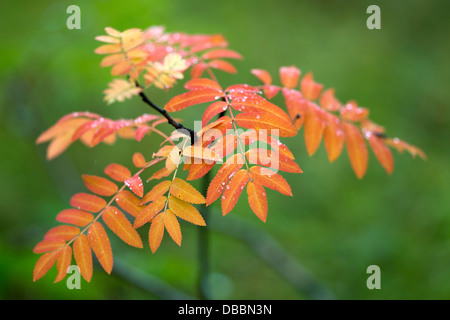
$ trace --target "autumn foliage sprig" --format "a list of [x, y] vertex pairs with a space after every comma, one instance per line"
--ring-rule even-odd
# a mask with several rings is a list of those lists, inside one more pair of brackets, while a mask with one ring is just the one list
[[[265, 223], [268, 212], [268, 204], [265, 187], [289, 196], [294, 195], [288, 183], [278, 171], [294, 173], [303, 172], [295, 161], [294, 155], [279, 138], [294, 137], [302, 127], [308, 155], [313, 155], [323, 140], [330, 163], [337, 159], [345, 146], [354, 172], [361, 179], [367, 171], [369, 145], [382, 167], [390, 174], [393, 170], [392, 148], [425, 158], [425, 154], [419, 149], [397, 138], [388, 138], [384, 128], [369, 119], [369, 110], [358, 105], [356, 101], [341, 103], [336, 97], [333, 89], [323, 90], [323, 86], [315, 81], [310, 72], [301, 77], [301, 71], [293, 66], [281, 67], [279, 71], [280, 85], [274, 84], [271, 74], [262, 69], [250, 70], [261, 83], [256, 85], [237, 84], [222, 88], [216, 75], [217, 70], [235, 74], [238, 70], [227, 59], [242, 59], [240, 54], [228, 48], [227, 40], [221, 35], [191, 35], [183, 33], [170, 33], [158, 26], [146, 30], [132, 29], [121, 32], [108, 27], [105, 34], [95, 39], [105, 43], [94, 51], [105, 56], [99, 65], [111, 68], [111, 74], [116, 77], [105, 91], [105, 101], [110, 104], [138, 96], [158, 114], [146, 114], [134, 119], [113, 120], [88, 112], [75, 112], [64, 117], [37, 138], [38, 144], [50, 141], [46, 156], [50, 160], [59, 155], [78, 139], [91, 148], [100, 143], [113, 144], [117, 138], [141, 140], [151, 133], [161, 136], [162, 144], [149, 161], [139, 151], [133, 155], [134, 171], [114, 162], [104, 169], [105, 176], [83, 175], [82, 178], [88, 191], [76, 194], [69, 200], [72, 208], [61, 211], [55, 219], [63, 224], [49, 230], [32, 251], [41, 255], [36, 264], [33, 276], [34, 282], [44, 276], [56, 262], [57, 270], [56, 282], [63, 280], [73, 257], [84, 279], [89, 282], [93, 273], [92, 251], [106, 272], [110, 273], [113, 267], [113, 252], [104, 225], [130, 246], [142, 248], [143, 242], [135, 229], [148, 226], [148, 243], [153, 253], [158, 249], [166, 231], [176, 244], [181, 245], [182, 237], [179, 219], [204, 227], [206, 222], [195, 206], [210, 205], [220, 198], [222, 215], [230, 214], [245, 188], [250, 208]], [[172, 117], [171, 113], [204, 103], [209, 104], [203, 112], [201, 119], [202, 127], [197, 132], [182, 125], [181, 121]], [[186, 77], [190, 78], [184, 85], [186, 92], [173, 97], [161, 109], [143, 92], [150, 87], [167, 90]], [[188, 181], [201, 179], [216, 166], [220, 165], [210, 182], [206, 195], [202, 195]], [[280, 107], [269, 101], [281, 92], [285, 104]], [[166, 135], [159, 127], [167, 123], [179, 130]], [[184, 170], [188, 176], [182, 178]]]

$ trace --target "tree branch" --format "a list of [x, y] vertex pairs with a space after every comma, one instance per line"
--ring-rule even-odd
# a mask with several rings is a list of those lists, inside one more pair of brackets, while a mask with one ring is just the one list
[[173, 126], [175, 129], [179, 130], [187, 135], [183, 130], [185, 130], [188, 132], [191, 139], [191, 145], [192, 143], [193, 145], [196, 140], [196, 135], [193, 129], [187, 128], [172, 118], [167, 111], [153, 103], [145, 94], [143, 91], [144, 88], [142, 87], [136, 82], [136, 86], [142, 89], [142, 90], [139, 94], [139, 95], [144, 103], [145, 103], [151, 107], [166, 118], [167, 119], [169, 124]]

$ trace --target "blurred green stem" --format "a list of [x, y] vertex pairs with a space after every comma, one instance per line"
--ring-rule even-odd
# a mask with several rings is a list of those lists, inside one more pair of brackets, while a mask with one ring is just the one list
[[[198, 228], [198, 262], [199, 266], [198, 271], [198, 289], [199, 299], [206, 300], [210, 298], [209, 291], [210, 293], [208, 280], [210, 271], [209, 254], [209, 230], [208, 226], [209, 222], [209, 207], [205, 205], [206, 206], [202, 206], [202, 214], [206, 223], [206, 226]], [[209, 171], [202, 179], [202, 193], [205, 194], [207, 193], [207, 189], [211, 180]]]

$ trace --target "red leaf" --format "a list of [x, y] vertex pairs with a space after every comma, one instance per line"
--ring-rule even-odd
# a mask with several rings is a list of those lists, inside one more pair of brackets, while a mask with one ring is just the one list
[[138, 127], [135, 132], [135, 137], [137, 141], [141, 141], [147, 132], [151, 132], [151, 128], [147, 126], [138, 126]]
[[194, 90], [178, 95], [173, 98], [165, 105], [164, 109], [169, 112], [179, 111], [193, 105], [199, 104], [216, 100], [224, 95], [216, 90], [208, 89], [197, 89], [199, 90]]
[[123, 182], [129, 178], [131, 177], [131, 172], [125, 167], [121, 165], [112, 163], [106, 167], [104, 171], [108, 176], [117, 181]]
[[249, 204], [252, 210], [258, 218], [265, 222], [266, 222], [268, 209], [267, 199], [265, 191], [263, 187], [259, 184], [249, 181], [247, 185], [247, 191]]
[[113, 256], [109, 239], [102, 225], [98, 222], [94, 222], [88, 230], [87, 238], [91, 247], [99, 261], [104, 270], [109, 274], [111, 273], [113, 265]]
[[116, 193], [118, 189], [117, 185], [109, 180], [104, 178], [92, 175], [82, 175], [83, 180], [87, 188], [92, 192], [99, 195], [104, 196], [110, 196]]
[[124, 181], [125, 185], [127, 185], [137, 196], [142, 197], [143, 197], [144, 190], [143, 183], [141, 179], [138, 175], [136, 175]]
[[342, 123], [347, 150], [350, 160], [353, 169], [357, 177], [360, 179], [365, 175], [367, 169], [368, 157], [368, 153], [365, 141], [358, 128], [351, 124], [346, 122]]
[[101, 210], [105, 207], [107, 203], [104, 199], [97, 196], [85, 193], [80, 193], [76, 194], [71, 198], [70, 203], [73, 207], [83, 210], [95, 213], [100, 211]]

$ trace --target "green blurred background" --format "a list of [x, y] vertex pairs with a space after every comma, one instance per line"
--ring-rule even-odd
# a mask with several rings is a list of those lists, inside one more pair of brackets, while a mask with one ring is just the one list
[[[108, 275], [97, 267], [90, 285], [83, 280], [81, 290], [68, 290], [64, 281], [53, 285], [55, 269], [36, 283], [32, 283], [32, 270], [38, 258], [31, 250], [48, 229], [56, 225], [55, 214], [67, 207], [71, 195], [84, 190], [80, 174], [99, 174], [110, 161], [129, 165], [132, 152], [138, 150], [150, 157], [160, 140], [151, 136], [138, 143], [134, 141], [118, 141], [114, 147], [102, 145], [90, 150], [78, 142], [61, 156], [49, 162], [45, 158], [46, 145], [35, 145], [37, 136], [66, 113], [89, 110], [111, 118], [134, 117], [150, 110], [136, 98], [123, 104], [105, 105], [102, 92], [111, 78], [109, 70], [98, 67], [101, 57], [92, 53], [98, 44], [94, 39], [107, 25], [119, 29], [165, 25], [169, 31], [193, 33], [222, 33], [229, 41], [230, 46], [246, 58], [235, 63], [239, 70], [237, 76], [218, 72], [222, 84], [241, 83], [258, 84], [250, 72], [250, 68], [265, 68], [278, 80], [277, 71], [280, 66], [295, 64], [305, 73], [312, 70], [317, 81], [335, 89], [340, 101], [354, 100], [370, 109], [372, 120], [386, 126], [388, 135], [400, 137], [424, 150], [429, 158], [427, 162], [395, 153], [395, 172], [388, 177], [371, 152], [368, 173], [361, 182], [353, 175], [346, 152], [334, 163], [328, 163], [323, 144], [313, 158], [306, 155], [302, 134], [287, 141], [305, 174], [285, 174], [295, 194], [292, 198], [269, 191], [269, 216], [266, 224], [261, 223], [250, 211], [244, 194], [233, 213], [223, 219], [218, 211], [211, 212], [215, 223], [237, 221], [272, 238], [338, 299], [450, 299], [450, 188], [448, 135], [450, 66], [450, 38], [449, 1], [404, 1], [194, 1], [44, 1], [4, 1], [0, 15], [1, 44], [0, 67], [0, 189], [0, 299], [158, 299], [158, 295], [138, 287], [121, 275]], [[243, 242], [220, 232], [210, 234], [211, 281], [214, 299], [310, 299], [308, 292], [301, 292]], [[111, 234], [113, 250], [117, 259], [192, 296], [197, 296], [197, 228], [183, 222], [183, 245], [179, 248], [166, 236], [157, 254], [152, 254], [146, 241], [144, 251], [124, 246]], [[367, 7], [372, 4], [380, 5], [382, 30], [366, 29]], [[66, 9], [72, 3], [81, 7], [81, 30], [68, 30]], [[368, 265], [378, 265], [381, 269], [381, 290], [367, 290]], [[172, 95], [183, 90], [178, 86], [168, 93], [150, 89], [149, 94], [157, 104], [164, 105]], [[191, 123], [199, 114], [182, 111], [176, 115]]]

